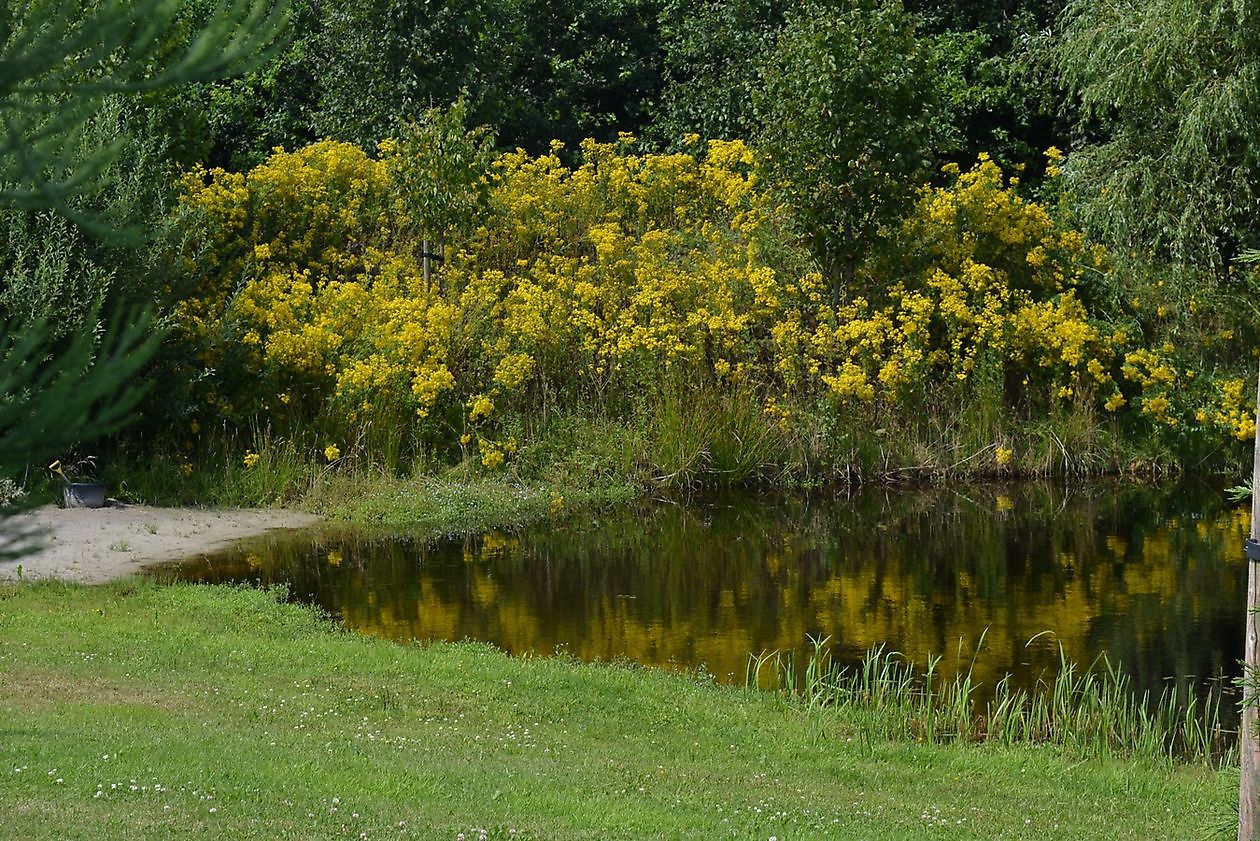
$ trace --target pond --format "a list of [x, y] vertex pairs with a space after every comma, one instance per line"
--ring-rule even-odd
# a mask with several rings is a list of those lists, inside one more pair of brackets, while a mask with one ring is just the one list
[[178, 567], [173, 574], [188, 581], [284, 583], [295, 598], [319, 604], [355, 630], [397, 640], [485, 640], [515, 654], [564, 652], [585, 660], [626, 660], [712, 674], [719, 681], [744, 683], [751, 653], [807, 651], [810, 639], [828, 638], [833, 659], [856, 663], [877, 644], [902, 653], [921, 666], [934, 655], [944, 676], [965, 668], [990, 688], [1003, 673], [1025, 688], [1054, 676], [1062, 657], [1087, 667], [1104, 654], [1131, 676], [1135, 687], [1159, 692], [1171, 680], [1199, 685], [1238, 674], [1242, 648], [1249, 507], [1229, 503], [1218, 487], [1185, 482], [1173, 485], [1091, 484], [1076, 488], [1032, 483], [769, 497], [733, 494], [684, 503], [667, 503], [432, 544], [405, 537], [370, 537], [324, 532], [265, 538]]

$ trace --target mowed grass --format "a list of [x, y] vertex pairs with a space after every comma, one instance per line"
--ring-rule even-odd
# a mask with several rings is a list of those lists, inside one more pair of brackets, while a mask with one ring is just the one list
[[620, 665], [585, 665], [558, 659], [512, 659], [483, 644], [400, 645], [343, 632], [311, 610], [277, 601], [276, 594], [246, 589], [128, 582], [100, 588], [27, 583], [0, 588], [0, 837], [9, 838], [427, 838], [504, 839], [702, 838], [1201, 839], [1232, 826], [1238, 776], [1233, 772], [1147, 760], [1085, 760], [1053, 746], [934, 745], [873, 739], [843, 713], [768, 693], [717, 687], [691, 677]]

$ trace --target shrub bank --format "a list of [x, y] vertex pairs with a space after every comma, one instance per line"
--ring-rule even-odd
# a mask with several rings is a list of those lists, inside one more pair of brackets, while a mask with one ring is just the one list
[[853, 289], [835, 306], [781, 208], [762, 190], [758, 157], [741, 142], [694, 143], [677, 154], [642, 153], [629, 138], [614, 144], [583, 143], [580, 165], [566, 166], [558, 154], [505, 153], [486, 172], [476, 221], [444, 243], [442, 264], [425, 280], [423, 224], [400, 184], [412, 184], [406, 147], [385, 142], [377, 159], [348, 144], [325, 142], [274, 156], [248, 173], [196, 170], [184, 177], [171, 294], [175, 386], [162, 397], [192, 436], [225, 417], [238, 435], [252, 429], [302, 441], [314, 454], [330, 450], [406, 471], [466, 463], [486, 471], [528, 469], [527, 449], [555, 435], [553, 419], [628, 427], [654, 479], [709, 473], [708, 481], [822, 481], [915, 468], [945, 472], [1099, 472], [1145, 463], [1225, 466], [1240, 458], [1250, 434], [1249, 333], [1219, 287], [1196, 287], [1193, 278], [1158, 277], [1092, 245], [983, 156], [970, 170], [946, 167], [943, 186], [924, 188], [912, 215], [858, 269]]

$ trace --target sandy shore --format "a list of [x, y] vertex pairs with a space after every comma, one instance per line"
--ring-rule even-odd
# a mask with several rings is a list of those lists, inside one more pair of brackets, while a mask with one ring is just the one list
[[17, 578], [19, 565], [24, 578], [52, 578], [85, 583], [100, 583], [127, 576], [148, 565], [189, 558], [225, 547], [236, 541], [273, 529], [306, 527], [319, 522], [317, 516], [289, 510], [213, 510], [182, 508], [162, 508], [114, 503], [102, 509], [64, 509], [50, 505], [6, 519], [0, 527], [0, 552], [9, 552], [23, 541], [34, 541], [37, 549], [13, 560], [0, 560], [0, 580]]

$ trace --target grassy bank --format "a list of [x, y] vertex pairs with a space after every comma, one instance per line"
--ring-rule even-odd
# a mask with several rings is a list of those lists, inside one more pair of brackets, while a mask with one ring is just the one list
[[7, 734], [0, 742], [0, 825], [10, 838], [163, 837], [205, 833], [215, 837], [389, 837], [544, 838], [1201, 838], [1231, 823], [1236, 774], [1143, 759], [1088, 759], [1062, 748], [924, 744], [871, 738], [843, 708], [815, 707], [768, 693], [749, 693], [637, 668], [509, 658], [483, 645], [401, 646], [341, 633], [306, 609], [277, 603], [268, 593], [234, 589], [124, 584], [106, 588], [27, 585], [0, 590], [0, 702]]

